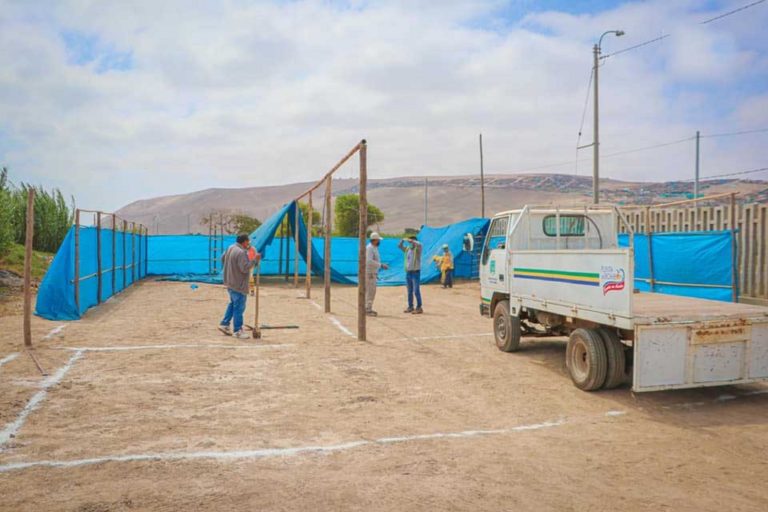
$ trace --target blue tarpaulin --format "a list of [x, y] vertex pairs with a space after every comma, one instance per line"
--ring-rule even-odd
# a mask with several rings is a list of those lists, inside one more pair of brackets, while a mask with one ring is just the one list
[[[709, 232], [652, 233], [654, 292], [723, 301], [733, 301], [733, 263], [732, 252], [734, 240], [730, 231]], [[648, 236], [644, 234], [634, 234], [635, 252], [635, 288], [641, 291], [651, 291], [648, 244]], [[628, 235], [623, 234], [619, 236], [619, 245], [626, 248], [629, 244]]]
[[[79, 238], [80, 268], [79, 309], [75, 301], [75, 227], [73, 226], [67, 234], [40, 285], [38, 292], [35, 314], [50, 320], [77, 320], [87, 310], [98, 303], [98, 286], [97, 229], [93, 227], [79, 227]], [[121, 291], [146, 275], [146, 265], [147, 237], [109, 229], [101, 229], [101, 251], [102, 278], [101, 301], [105, 301], [117, 292]], [[113, 269], [113, 236], [114, 240], [114, 272]]]

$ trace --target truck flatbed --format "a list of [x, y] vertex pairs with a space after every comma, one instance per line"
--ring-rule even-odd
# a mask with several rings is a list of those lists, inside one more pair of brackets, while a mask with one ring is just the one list
[[730, 303], [705, 299], [693, 298], [655, 293], [636, 293], [633, 297], [633, 313], [635, 325], [685, 323], [747, 319], [768, 319], [768, 308], [738, 303]]

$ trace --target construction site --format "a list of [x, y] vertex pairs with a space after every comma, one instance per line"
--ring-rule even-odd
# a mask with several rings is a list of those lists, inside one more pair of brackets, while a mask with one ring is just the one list
[[766, 512], [768, 503], [768, 199], [766, 71], [768, 0], [531, 2], [460, 0], [453, 2], [9, 2], [0, 9], [0, 112], [0, 512], [259, 511], [604, 511]]

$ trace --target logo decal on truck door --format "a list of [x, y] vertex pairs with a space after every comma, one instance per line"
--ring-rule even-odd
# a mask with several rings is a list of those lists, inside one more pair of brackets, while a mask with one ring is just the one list
[[604, 295], [611, 291], [619, 291], [625, 289], [625, 273], [624, 269], [610, 266], [602, 266], [600, 273], [600, 284]]
[[491, 274], [495, 274], [496, 272], [496, 263], [495, 259], [492, 259], [490, 262], [490, 272]]

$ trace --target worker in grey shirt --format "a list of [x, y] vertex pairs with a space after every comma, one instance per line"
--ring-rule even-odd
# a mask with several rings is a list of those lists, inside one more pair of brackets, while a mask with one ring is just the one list
[[[422, 299], [420, 291], [420, 274], [422, 251], [422, 244], [418, 241], [416, 236], [413, 235], [408, 238], [400, 241], [398, 246], [405, 254], [406, 260], [405, 264], [406, 270], [406, 278], [408, 302], [408, 306], [404, 313], [423, 314], [422, 303]], [[416, 299], [416, 306], [414, 309], [414, 294]]]
[[373, 310], [373, 303], [375, 298], [376, 292], [378, 273], [379, 269], [389, 269], [388, 265], [381, 262], [378, 248], [381, 242], [382, 238], [378, 233], [374, 232], [370, 234], [370, 242], [366, 248], [366, 265], [365, 276], [366, 290], [365, 302], [366, 314], [370, 316], [377, 316], [377, 312]]
[[249, 235], [241, 234], [236, 238], [236, 243], [231, 245], [222, 257], [223, 267], [223, 283], [227, 288], [230, 300], [223, 318], [218, 328], [222, 332], [227, 335], [233, 335], [233, 331], [230, 330], [230, 322], [234, 322], [234, 337], [241, 339], [247, 339], [251, 337], [243, 332], [243, 315], [245, 311], [250, 282], [249, 278], [252, 270], [260, 262], [260, 256], [250, 244]]

